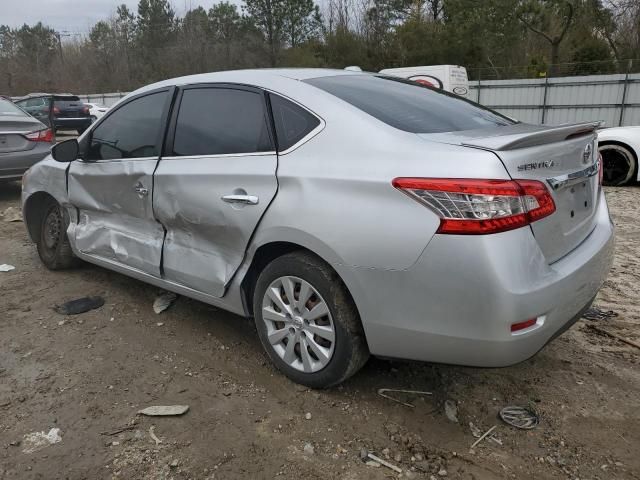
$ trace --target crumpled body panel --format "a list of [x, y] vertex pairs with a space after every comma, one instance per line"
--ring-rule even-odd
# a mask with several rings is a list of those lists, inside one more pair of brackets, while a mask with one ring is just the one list
[[[79, 219], [74, 231], [74, 241], [76, 249], [82, 253], [112, 260], [153, 275], [160, 276], [162, 246], [164, 234], [163, 226], [154, 219], [152, 197], [153, 173], [158, 159], [129, 160], [90, 162], [77, 161], [72, 163], [69, 172], [69, 201], [79, 210]], [[148, 192], [145, 196], [136, 191], [136, 187], [148, 188]]]
[[[164, 158], [160, 161], [154, 177], [154, 208], [156, 217], [166, 229], [163, 257], [163, 276], [168, 280], [220, 298], [224, 295], [226, 287], [243, 260], [247, 246], [257, 225], [277, 191], [277, 182], [276, 178], [277, 158], [272, 152], [258, 155], [195, 157], [176, 157]], [[228, 195], [251, 195], [258, 198], [258, 203], [254, 205], [225, 202], [222, 197]]]

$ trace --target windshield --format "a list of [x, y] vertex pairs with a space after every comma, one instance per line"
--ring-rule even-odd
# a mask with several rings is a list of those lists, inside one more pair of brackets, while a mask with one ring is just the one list
[[0, 115], [5, 115], [26, 116], [25, 112], [8, 100], [0, 99]]
[[373, 75], [341, 75], [309, 79], [304, 81], [345, 101], [391, 126], [412, 133], [436, 133], [469, 130], [490, 127], [497, 127], [515, 124], [513, 120], [473, 102], [449, 93], [399, 78]]

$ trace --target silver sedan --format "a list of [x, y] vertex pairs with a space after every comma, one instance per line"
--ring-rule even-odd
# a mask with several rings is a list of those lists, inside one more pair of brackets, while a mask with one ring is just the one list
[[24, 178], [23, 209], [29, 232], [45, 265], [52, 269], [71, 267], [78, 258], [254, 319], [262, 345], [277, 368], [296, 382], [319, 388], [339, 384], [362, 367], [370, 355], [479, 366], [506, 366], [529, 358], [578, 319], [592, 301], [611, 267], [614, 233], [602, 187], [594, 123], [551, 127], [522, 124], [461, 98], [400, 79], [358, 72], [311, 69], [286, 69], [211, 73], [168, 80], [133, 91], [78, 139], [57, 144], [50, 158], [32, 168]]
[[33, 165], [48, 155], [54, 142], [54, 135], [52, 130], [8, 100], [0, 98], [0, 180], [13, 180], [18, 179]]

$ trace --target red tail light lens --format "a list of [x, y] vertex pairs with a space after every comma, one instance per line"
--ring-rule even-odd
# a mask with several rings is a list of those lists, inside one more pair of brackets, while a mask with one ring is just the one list
[[89, 112], [90, 110], [88, 106], [84, 106], [82, 109], [82, 113], [85, 114], [89, 114]]
[[28, 140], [38, 142], [43, 142], [52, 143], [54, 139], [54, 135], [52, 129], [45, 129], [33, 132], [24, 135]]
[[552, 214], [555, 210], [555, 205], [550, 193], [542, 182], [531, 180], [439, 179], [419, 178], [395, 178], [391, 184], [415, 200], [429, 208], [441, 218], [440, 226], [437, 233], [471, 235], [498, 233], [522, 227]]
[[54, 114], [58, 114], [60, 113], [60, 109], [58, 107], [54, 106], [53, 108], [53, 112]]

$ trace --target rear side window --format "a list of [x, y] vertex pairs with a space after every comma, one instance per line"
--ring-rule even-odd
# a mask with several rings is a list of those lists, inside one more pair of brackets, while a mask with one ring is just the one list
[[341, 75], [339, 76], [312, 78], [304, 81], [341, 99], [393, 127], [412, 133], [433, 133], [459, 131], [490, 127], [512, 125], [513, 121], [478, 104], [445, 92], [399, 78], [370, 75]]
[[296, 104], [277, 95], [270, 94], [270, 99], [274, 120], [279, 151], [284, 151], [297, 143], [312, 131], [320, 124], [320, 120], [309, 112]]
[[119, 108], [97, 126], [92, 133], [90, 146], [86, 158], [90, 160], [105, 160], [150, 157], [159, 156], [158, 147], [163, 117], [168, 92], [159, 92], [135, 99]]
[[263, 95], [250, 91], [226, 88], [195, 88], [184, 90], [182, 96], [176, 123], [173, 150], [173, 154], [179, 156], [236, 154], [273, 151], [273, 147], [268, 131], [268, 126]]

